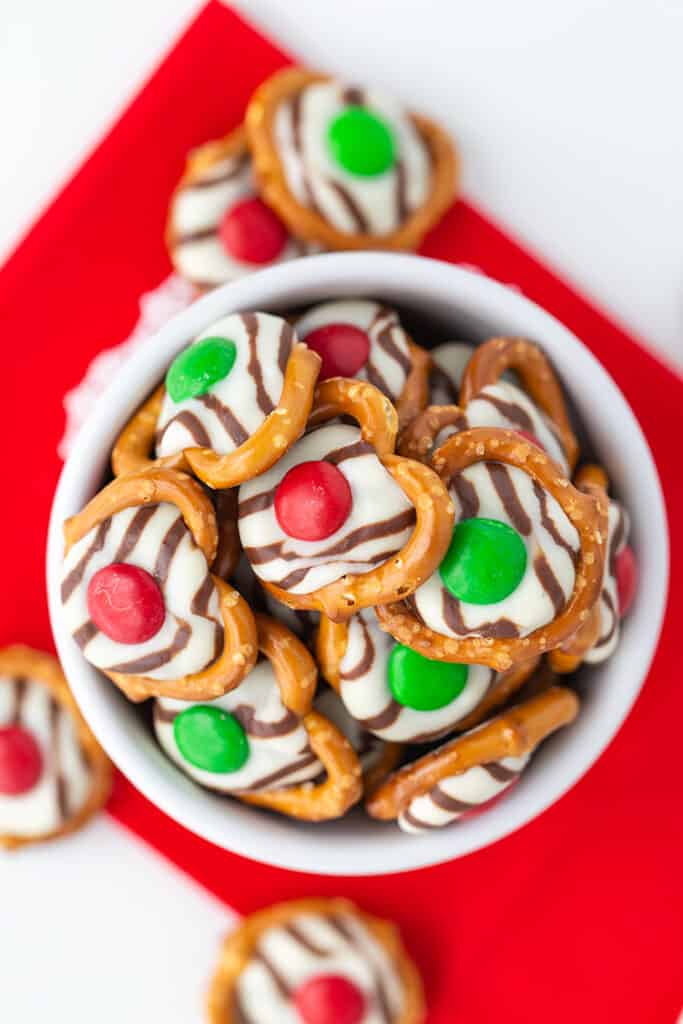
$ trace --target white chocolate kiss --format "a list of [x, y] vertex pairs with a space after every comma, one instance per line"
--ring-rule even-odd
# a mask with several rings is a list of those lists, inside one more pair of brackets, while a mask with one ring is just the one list
[[[431, 185], [431, 156], [412, 119], [395, 101], [376, 92], [350, 90], [335, 81], [312, 84], [282, 101], [276, 112], [274, 125], [275, 141], [289, 188], [300, 204], [316, 210], [333, 228], [348, 233], [368, 233], [380, 236], [396, 230], [409, 215], [427, 200]], [[328, 148], [327, 135], [329, 123], [351, 103], [357, 104], [359, 102], [390, 125], [396, 146], [396, 163], [384, 172], [373, 176], [362, 176], [349, 173], [334, 160]], [[345, 94], [353, 99], [344, 99]]]
[[340, 975], [358, 987], [365, 996], [366, 1010], [358, 1024], [388, 1024], [399, 1019], [405, 1000], [402, 982], [395, 966], [384, 947], [377, 941], [358, 917], [347, 912], [332, 916], [303, 913], [285, 924], [268, 929], [259, 937], [256, 955], [249, 960], [237, 979], [234, 1004], [236, 1019], [262, 1024], [301, 1024], [301, 1018], [293, 1003], [293, 996], [299, 986], [320, 975]]
[[433, 711], [421, 711], [400, 705], [394, 698], [389, 686], [388, 673], [389, 657], [396, 643], [390, 635], [380, 629], [373, 609], [365, 609], [349, 620], [346, 650], [340, 664], [340, 695], [348, 712], [358, 724], [384, 740], [402, 742], [427, 742], [443, 735], [476, 707], [489, 689], [495, 677], [493, 670], [484, 666], [469, 665], [466, 685], [460, 694], [446, 706]]
[[398, 824], [404, 832], [419, 833], [451, 824], [508, 789], [527, 765], [532, 754], [528, 753], [519, 757], [507, 757], [492, 763], [474, 766], [461, 774], [446, 777], [424, 795], [414, 798], [398, 819]]
[[[240, 486], [239, 494], [239, 529], [242, 546], [255, 574], [261, 579], [272, 582], [294, 594], [307, 594], [350, 573], [359, 574], [369, 571], [387, 560], [408, 541], [414, 526], [414, 509], [380, 461], [373, 449], [363, 441], [359, 428], [340, 424], [331, 424], [315, 430], [298, 441], [270, 471]], [[275, 489], [289, 470], [300, 463], [327, 459], [334, 462], [349, 484], [352, 498], [351, 513], [339, 529], [322, 541], [302, 541], [288, 536], [279, 525], [274, 509]], [[374, 536], [367, 536], [368, 529], [375, 530]]]
[[315, 708], [340, 730], [349, 742], [358, 756], [364, 775], [372, 770], [379, 762], [384, 752], [385, 744], [383, 740], [363, 729], [356, 719], [350, 715], [341, 699], [331, 687], [325, 685], [316, 697]]
[[475, 349], [473, 345], [462, 342], [446, 342], [430, 350], [430, 355], [433, 361], [434, 366], [430, 375], [430, 394], [429, 405], [443, 405], [458, 404], [460, 385], [465, 368]]
[[[206, 788], [227, 793], [281, 788], [315, 778], [323, 772], [322, 765], [310, 748], [307, 733], [300, 718], [283, 705], [274, 672], [269, 661], [262, 658], [238, 688], [215, 700], [195, 703], [163, 698], [155, 702], [154, 727], [160, 745], [168, 755], [187, 775]], [[194, 766], [183, 757], [175, 741], [173, 719], [187, 708], [200, 705], [216, 707], [234, 715], [244, 727], [249, 745], [249, 758], [238, 771], [221, 773], [207, 771]]]
[[583, 658], [588, 664], [596, 664], [605, 660], [613, 654], [618, 644], [620, 631], [619, 597], [616, 576], [614, 571], [616, 558], [626, 545], [629, 533], [629, 520], [627, 511], [617, 502], [610, 500], [608, 512], [608, 535], [606, 560], [599, 606], [600, 612], [600, 626], [597, 641]]
[[9, 796], [0, 794], [0, 835], [29, 838], [45, 835], [61, 828], [83, 808], [90, 794], [92, 783], [91, 770], [78, 738], [75, 721], [69, 709], [56, 700], [41, 681], [0, 676], [0, 728], [13, 725], [27, 730], [38, 743], [43, 759], [43, 772], [35, 786], [26, 793]]
[[407, 335], [401, 325], [396, 311], [372, 300], [360, 299], [345, 299], [323, 303], [307, 311], [296, 323], [297, 334], [301, 341], [305, 341], [307, 335], [321, 327], [333, 324], [349, 324], [365, 332], [370, 340], [370, 349], [367, 362], [355, 375], [356, 379], [368, 380], [394, 402], [402, 395], [412, 364]]
[[[210, 576], [205, 556], [196, 544], [177, 507], [169, 502], [156, 505], [135, 507], [118, 512], [90, 531], [72, 547], [64, 561], [62, 580], [62, 597], [66, 624], [89, 662], [101, 669], [170, 681], [202, 670], [222, 652], [223, 630], [217, 590]], [[166, 609], [165, 620], [157, 634], [143, 643], [127, 644], [116, 642], [98, 630], [90, 620], [87, 601], [89, 581], [98, 570], [112, 563], [122, 561], [142, 568], [154, 576], [161, 589]]]
[[212, 386], [205, 394], [175, 403], [166, 392], [157, 427], [156, 456], [168, 456], [193, 446], [208, 447], [219, 454], [229, 454], [246, 441], [261, 425], [278, 404], [282, 393], [286, 365], [297, 337], [285, 319], [263, 313], [242, 313], [227, 316], [209, 326], [196, 338], [222, 337], [233, 341], [236, 347], [236, 360], [227, 376]]
[[[578, 534], [556, 500], [521, 469], [494, 462], [482, 462], [471, 466], [456, 476], [450, 488], [456, 511], [455, 523], [474, 516], [502, 521], [518, 531], [527, 549], [527, 566], [519, 585], [508, 597], [496, 603], [480, 605], [459, 601], [450, 595], [443, 584], [438, 570], [413, 594], [411, 600], [418, 614], [429, 628], [449, 637], [474, 636], [525, 636], [555, 619], [571, 595], [575, 581], [575, 563], [580, 547]], [[510, 492], [505, 503], [496, 489], [496, 483]], [[456, 620], [459, 614], [462, 625]]]
[[190, 181], [180, 187], [173, 198], [170, 214], [170, 224], [174, 239], [171, 255], [177, 271], [199, 287], [213, 286], [232, 280], [267, 265], [274, 265], [314, 251], [320, 251], [320, 247], [306, 244], [290, 236], [283, 249], [274, 260], [258, 265], [242, 261], [230, 255], [221, 242], [218, 230], [225, 213], [239, 201], [258, 196], [250, 158], [245, 151], [224, 158], [205, 168]]

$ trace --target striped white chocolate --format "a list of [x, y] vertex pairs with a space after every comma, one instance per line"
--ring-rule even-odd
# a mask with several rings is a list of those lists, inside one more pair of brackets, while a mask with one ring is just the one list
[[365, 997], [365, 1012], [357, 1024], [392, 1024], [399, 1019], [405, 1000], [402, 982], [396, 966], [385, 949], [368, 930], [362, 920], [349, 913], [330, 915], [303, 913], [284, 924], [272, 927], [261, 934], [257, 946], [236, 982], [233, 1009], [235, 1020], [247, 1024], [300, 1024], [301, 1019], [293, 1001], [294, 994], [301, 985], [320, 975], [342, 976], [359, 988]]
[[[307, 594], [350, 573], [359, 574], [369, 571], [387, 560], [405, 544], [414, 528], [415, 514], [413, 507], [380, 461], [372, 447], [362, 440], [359, 428], [342, 424], [331, 424], [316, 429], [296, 443], [270, 471], [240, 486], [239, 495], [239, 528], [241, 543], [253, 570], [260, 579], [272, 582], [294, 594]], [[299, 463], [326, 459], [336, 465], [348, 482], [352, 497], [351, 513], [339, 529], [322, 541], [302, 541], [288, 536], [279, 524], [274, 511], [274, 500], [277, 487], [288, 471]]]
[[[431, 156], [412, 119], [395, 101], [374, 91], [360, 90], [332, 81], [312, 84], [283, 100], [276, 111], [274, 126], [275, 142], [289, 189], [299, 203], [312, 209], [334, 228], [345, 233], [383, 235], [394, 231], [429, 198], [432, 177]], [[390, 125], [396, 148], [396, 163], [383, 173], [367, 176], [352, 174], [342, 168], [332, 156], [328, 143], [328, 128], [333, 119], [351, 105], [363, 105]]]
[[395, 403], [402, 394], [412, 366], [407, 334], [401, 325], [397, 312], [372, 300], [360, 299], [345, 299], [323, 303], [308, 310], [295, 324], [298, 336], [302, 342], [313, 331], [332, 324], [348, 324], [361, 330], [367, 334], [370, 344], [367, 362], [355, 375], [356, 379], [368, 380]]
[[258, 196], [250, 158], [246, 150], [224, 158], [205, 168], [177, 190], [173, 198], [170, 211], [170, 226], [174, 241], [170, 254], [177, 271], [197, 286], [203, 288], [216, 286], [268, 265], [280, 263], [319, 249], [301, 242], [291, 236], [278, 256], [267, 264], [254, 264], [242, 261], [231, 255], [221, 242], [219, 231], [222, 220], [232, 207], [239, 202]]
[[268, 659], [261, 659], [239, 687], [218, 699], [198, 703], [229, 712], [240, 722], [247, 736], [250, 756], [238, 771], [220, 773], [207, 771], [194, 766], [183, 757], [175, 740], [173, 723], [178, 714], [195, 704], [161, 697], [155, 701], [154, 726], [158, 741], [170, 758], [191, 778], [206, 788], [225, 793], [233, 793], [281, 788], [315, 778], [323, 772], [322, 765], [310, 748], [307, 733], [299, 716], [290, 711], [283, 705], [274, 671]]
[[430, 376], [430, 405], [458, 405], [461, 379], [465, 368], [474, 350], [474, 346], [463, 342], [446, 342], [430, 350], [430, 355], [434, 363]]
[[608, 512], [608, 531], [607, 554], [599, 606], [600, 612], [600, 625], [598, 638], [593, 646], [583, 658], [587, 663], [594, 664], [602, 662], [613, 654], [618, 644], [620, 629], [619, 598], [616, 575], [616, 559], [627, 543], [629, 532], [629, 520], [627, 511], [617, 502], [610, 500]]
[[284, 319], [264, 313], [249, 312], [229, 315], [214, 323], [201, 333], [196, 340], [212, 337], [222, 337], [230, 340], [236, 345], [236, 357], [231, 372], [202, 395], [175, 403], [166, 392], [157, 426], [156, 456], [168, 456], [193, 446], [210, 448], [219, 454], [230, 453], [247, 441], [280, 402], [286, 367], [296, 339], [296, 334]]
[[367, 773], [373, 769], [381, 759], [385, 749], [385, 742], [361, 727], [357, 720], [351, 716], [340, 698], [331, 687], [324, 687], [319, 692], [315, 702], [315, 708], [343, 733], [354, 749], [360, 761], [363, 774]]
[[[204, 669], [222, 652], [223, 630], [218, 594], [203, 553], [196, 544], [177, 507], [169, 502], [130, 508], [116, 513], [91, 530], [71, 548], [64, 561], [61, 592], [66, 623], [87, 660], [100, 669], [170, 681]], [[119, 561], [143, 568], [154, 577], [162, 592], [166, 613], [161, 629], [146, 642], [129, 644], [114, 641], [96, 627], [89, 616], [87, 598], [90, 580], [97, 571]]]
[[312, 610], [294, 609], [288, 607], [274, 597], [263, 587], [253, 571], [246, 558], [242, 553], [232, 583], [245, 599], [253, 611], [265, 613], [279, 621], [305, 642], [309, 641], [318, 625], [320, 616], [318, 612]]
[[38, 744], [43, 758], [43, 771], [35, 786], [25, 793], [14, 795], [0, 794], [0, 835], [28, 838], [41, 836], [61, 828], [83, 808], [91, 792], [92, 774], [88, 761], [79, 741], [75, 721], [69, 709], [56, 700], [44, 684], [31, 678], [0, 676], [0, 727], [17, 726], [29, 732]]
[[455, 522], [474, 517], [488, 518], [504, 522], [519, 532], [527, 551], [526, 570], [519, 584], [509, 596], [495, 603], [478, 605], [458, 600], [446, 590], [438, 570], [408, 599], [420, 619], [430, 628], [449, 637], [479, 636], [484, 637], [522, 637], [554, 620], [561, 612], [573, 591], [580, 545], [578, 533], [554, 498], [521, 469], [496, 462], [479, 462], [458, 473], [449, 486], [456, 510]]
[[436, 710], [422, 711], [403, 706], [394, 698], [389, 685], [388, 671], [390, 654], [396, 644], [391, 636], [380, 629], [373, 609], [365, 609], [349, 620], [347, 646], [340, 664], [340, 695], [349, 714], [364, 729], [385, 740], [400, 742], [428, 742], [444, 735], [477, 706], [490, 688], [495, 678], [495, 671], [484, 666], [469, 665], [466, 685], [460, 694], [446, 706]]
[[426, 794], [413, 799], [397, 820], [403, 832], [419, 833], [449, 825], [501, 794], [514, 783], [532, 756], [528, 753], [520, 757], [507, 757], [497, 761], [472, 767], [460, 775], [452, 775], [442, 780]]
[[458, 431], [478, 427], [492, 427], [513, 430], [522, 430], [535, 436], [550, 457], [556, 461], [568, 475], [569, 469], [564, 452], [553, 424], [521, 389], [506, 381], [500, 381], [484, 388], [469, 402], [460, 422], [456, 425], [446, 427], [440, 431], [435, 440], [435, 447], [442, 445], [449, 436]]

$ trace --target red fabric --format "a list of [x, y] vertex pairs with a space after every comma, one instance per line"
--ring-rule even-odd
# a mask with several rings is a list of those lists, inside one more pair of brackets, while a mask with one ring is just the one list
[[[683, 904], [679, 875], [683, 856], [678, 725], [683, 713], [676, 629], [683, 615], [683, 595], [675, 577], [682, 565], [681, 539], [672, 532], [674, 583], [661, 644], [642, 697], [618, 737], [588, 776], [540, 819], [484, 852], [403, 878], [328, 879], [270, 869], [224, 852], [194, 837], [156, 810], [119, 777], [110, 812], [233, 907], [245, 912], [277, 899], [314, 894], [345, 894], [399, 921], [425, 975], [432, 1024], [510, 1022], [604, 1022], [673, 1024], [682, 998]], [[19, 478], [0, 505], [0, 532], [5, 542], [0, 642], [21, 641], [48, 648], [50, 636], [43, 586], [44, 539], [51, 498], [60, 467], [55, 448], [63, 430], [62, 394], [80, 380], [93, 354], [125, 338], [136, 318], [138, 297], [170, 272], [162, 236], [167, 200], [189, 146], [222, 133], [238, 121], [253, 87], [288, 58], [219, 3], [210, 3], [117, 124], [37, 224], [0, 274], [0, 321], [3, 327], [3, 408], [2, 463], [7, 479]], [[683, 399], [682, 380], [465, 202], [458, 203], [425, 243], [425, 254], [473, 264], [501, 280], [515, 282], [578, 333], [607, 367], [632, 404], [653, 447], [670, 510], [683, 502], [683, 477], [675, 429]]]

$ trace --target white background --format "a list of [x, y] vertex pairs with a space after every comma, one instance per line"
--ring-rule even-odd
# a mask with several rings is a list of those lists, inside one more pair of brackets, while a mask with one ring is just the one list
[[[683, 0], [285, 0], [243, 0], [239, 10], [309, 63], [383, 86], [446, 123], [460, 141], [466, 192], [668, 359], [683, 367], [683, 130]], [[202, 993], [220, 934], [229, 923], [229, 912], [108, 819], [103, 818], [86, 832], [61, 844], [0, 858], [0, 991], [3, 1020], [24, 1024], [42, 1021], [189, 1024], [203, 1020]], [[129, 100], [199, 5], [191, 0], [0, 0], [0, 136], [1, 142], [0, 261]], [[37, 907], [45, 923], [36, 931]]]

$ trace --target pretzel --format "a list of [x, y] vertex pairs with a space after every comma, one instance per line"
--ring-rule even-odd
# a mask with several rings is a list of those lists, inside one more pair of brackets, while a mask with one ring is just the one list
[[515, 706], [398, 770], [372, 794], [366, 804], [366, 809], [372, 817], [383, 820], [395, 819], [405, 813], [415, 799], [430, 794], [445, 780], [460, 775], [477, 766], [493, 764], [509, 757], [519, 758], [529, 754], [550, 734], [573, 720], [578, 712], [579, 702], [573, 691], [559, 686], [552, 686], [544, 692]]
[[397, 400], [396, 405], [400, 427], [410, 423], [414, 418], [427, 404], [429, 393], [429, 375], [432, 363], [428, 352], [409, 339], [408, 345], [411, 358], [411, 369], [405, 384], [403, 391]]
[[296, 343], [286, 364], [283, 387], [277, 406], [243, 444], [226, 454], [218, 454], [208, 447], [189, 447], [179, 453], [156, 459], [152, 458], [158, 422], [165, 394], [165, 386], [161, 385], [133, 416], [116, 440], [112, 453], [112, 468], [116, 477], [158, 465], [192, 472], [208, 486], [218, 489], [231, 488], [266, 471], [275, 463], [303, 432], [313, 400], [313, 392], [320, 365], [320, 358], [303, 344]]
[[[53, 739], [60, 724], [60, 714], [65, 713], [72, 722], [80, 754], [77, 769], [73, 765], [70, 770], [81, 770], [86, 763], [89, 775], [87, 799], [76, 809], [69, 808], [69, 776], [62, 774], [62, 767], [58, 760], [60, 748], [56, 741], [51, 749], [43, 749], [43, 772], [49, 766], [56, 774], [58, 782], [55, 798], [56, 826], [31, 835], [21, 832], [0, 834], [0, 846], [9, 850], [59, 837], [78, 830], [105, 804], [111, 791], [113, 771], [111, 763], [88, 727], [72, 695], [60, 666], [54, 657], [17, 643], [0, 651], [0, 688], [14, 686], [14, 703], [4, 705], [11, 714], [5, 722], [0, 717], [0, 731], [7, 726], [23, 728], [22, 712], [31, 687], [38, 685], [48, 691], [50, 702], [43, 712], [49, 719], [48, 733]], [[19, 803], [25, 798], [31, 799], [31, 789], [11, 795], [1, 795], [0, 800], [8, 805], [15, 800]], [[44, 714], [38, 708], [26, 722], [25, 731], [39, 739], [36, 732], [37, 714]], [[9, 816], [9, 805], [4, 812], [5, 821]]]
[[[271, 930], [285, 929], [287, 941], [296, 943], [297, 958], [305, 957], [312, 958], [312, 971], [305, 976], [341, 974], [344, 956], [361, 957], [361, 971], [369, 961], [360, 948], [356, 948], [352, 932], [343, 924], [351, 917], [366, 934], [366, 944], [374, 943], [388, 960], [395, 973], [400, 993], [401, 1007], [395, 1014], [388, 1006], [386, 1020], [394, 1024], [421, 1024], [425, 1019], [425, 1008], [422, 984], [418, 971], [404, 948], [397, 928], [387, 921], [370, 916], [345, 899], [320, 899], [296, 900], [267, 907], [243, 919], [224, 941], [218, 965], [211, 982], [208, 999], [209, 1024], [237, 1024], [241, 1021], [254, 1018], [253, 1013], [247, 1018], [246, 996], [240, 989], [240, 977], [258, 953]], [[327, 966], [328, 951], [306, 943], [305, 920], [311, 917], [329, 919], [336, 934], [334, 961], [334, 968]], [[293, 1005], [296, 989], [289, 983], [287, 962], [275, 962], [272, 967], [278, 978], [275, 998], [284, 1002], [283, 1013], [296, 1015]], [[367, 993], [372, 1002], [386, 1002], [387, 997], [380, 989], [380, 994]], [[348, 979], [355, 983], [357, 973]]]
[[359, 574], [348, 574], [307, 594], [296, 594], [263, 579], [262, 584], [274, 597], [291, 608], [320, 610], [333, 619], [345, 619], [361, 608], [406, 597], [434, 571], [449, 545], [453, 520], [453, 505], [443, 484], [429, 467], [393, 454], [397, 430], [397, 415], [390, 402], [372, 385], [366, 382], [333, 378], [319, 385], [309, 423], [311, 428], [339, 416], [350, 416], [360, 424], [362, 439], [374, 447], [379, 460], [415, 508], [416, 525], [409, 539], [399, 551], [371, 571]]
[[551, 365], [541, 349], [530, 341], [520, 338], [494, 337], [476, 348], [466, 366], [461, 383], [459, 404], [465, 411], [469, 402], [477, 396], [485, 387], [497, 383], [506, 370], [514, 370], [519, 377], [526, 392], [556, 427], [570, 470], [576, 465], [579, 453], [579, 445], [571, 426], [561, 386]]
[[[65, 554], [92, 530], [121, 511], [133, 507], [148, 507], [168, 503], [177, 506], [194, 542], [204, 555], [208, 566], [213, 565], [219, 541], [215, 512], [210, 499], [198, 484], [187, 475], [164, 467], [154, 467], [117, 478], [95, 496], [81, 512], [67, 520], [64, 525]], [[256, 630], [251, 610], [237, 591], [213, 574], [207, 574], [217, 590], [223, 629], [223, 650], [208, 666], [200, 671], [174, 679], [156, 679], [143, 675], [112, 670], [104, 672], [131, 700], [137, 702], [153, 696], [164, 696], [187, 700], [199, 700], [215, 698], [237, 686], [254, 664], [256, 657]]]
[[500, 671], [560, 646], [587, 620], [600, 593], [607, 535], [607, 503], [604, 497], [580, 492], [565, 479], [559, 466], [535, 445], [527, 442], [514, 432], [490, 428], [475, 428], [451, 436], [434, 454], [432, 463], [446, 485], [461, 471], [478, 462], [497, 462], [520, 468], [556, 500], [579, 535], [580, 551], [572, 594], [561, 612], [549, 623], [522, 637], [498, 638], [470, 636], [457, 639], [449, 638], [428, 628], [404, 603], [378, 607], [377, 614], [384, 628], [402, 643], [433, 659], [487, 665]]
[[452, 426], [454, 433], [468, 428], [467, 421], [462, 409], [455, 405], [436, 406], [430, 404], [411, 420], [402, 432], [399, 439], [398, 450], [401, 455], [429, 465], [436, 439], [441, 431]]
[[318, 242], [331, 249], [416, 249], [422, 238], [447, 210], [453, 200], [458, 174], [458, 162], [456, 152], [448, 135], [433, 121], [414, 113], [408, 117], [431, 157], [431, 181], [429, 193], [421, 205], [405, 216], [394, 230], [379, 234], [363, 228], [364, 218], [355, 217], [359, 230], [351, 231], [338, 229], [311, 204], [307, 205], [296, 198], [290, 189], [278, 149], [275, 128], [276, 115], [282, 104], [287, 103], [311, 85], [333, 81], [328, 75], [299, 68], [286, 68], [267, 79], [254, 93], [247, 108], [245, 123], [254, 163], [254, 170], [263, 198], [279, 215], [295, 236], [304, 240]]

